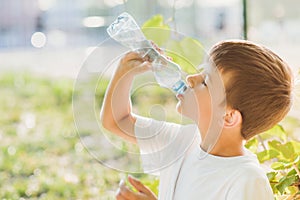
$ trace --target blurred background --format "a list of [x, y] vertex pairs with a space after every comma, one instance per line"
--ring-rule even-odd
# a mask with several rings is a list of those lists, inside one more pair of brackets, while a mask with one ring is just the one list
[[[0, 142], [0, 198], [15, 199], [112, 199], [120, 179], [125, 177], [127, 173], [122, 173], [99, 164], [85, 149], [78, 136], [74, 122], [72, 110], [72, 95], [74, 82], [85, 60], [97, 46], [101, 49], [101, 45], [108, 37], [106, 29], [120, 13], [125, 11], [133, 15], [140, 26], [155, 14], [161, 14], [164, 18], [166, 24], [182, 34], [198, 39], [207, 50], [215, 43], [223, 39], [241, 39], [245, 38], [265, 45], [280, 55], [292, 68], [296, 76], [299, 72], [300, 62], [300, 15], [299, 10], [300, 4], [299, 0], [144, 0], [0, 0]], [[289, 113], [291, 117], [287, 123], [285, 132], [296, 138], [300, 131], [299, 114], [296, 108]], [[158, 180], [154, 177], [136, 174], [140, 178], [154, 190], [157, 191]], [[100, 90], [96, 97], [101, 102], [107, 84], [107, 80]], [[112, 43], [103, 47], [105, 51], [112, 52], [117, 48]], [[173, 97], [163, 96], [162, 91], [155, 91], [165, 103], [164, 98], [169, 98], [175, 101]], [[100, 58], [98, 65], [102, 63]]]
[[[243, 0], [216, 0], [212, 1], [206, 0], [170, 0], [164, 1], [152, 0], [148, 1], [144, 0], [73, 0], [30, 0], [24, 1], [10, 0], [0, 0], [0, 64], [1, 70], [9, 68], [19, 70], [29, 69], [46, 74], [57, 75], [63, 75], [75, 77], [79, 67], [86, 55], [91, 51], [92, 47], [96, 46], [108, 37], [105, 30], [118, 14], [124, 11], [131, 13], [137, 20], [141, 24], [155, 14], [159, 13], [163, 15], [172, 28], [183, 34], [195, 37], [201, 41], [207, 49], [214, 43], [222, 39], [233, 38], [243, 38]], [[265, 44], [275, 51], [287, 60], [289, 64], [295, 68], [299, 67], [299, 62], [297, 56], [300, 40], [300, 15], [298, 11], [299, 2], [295, 0], [282, 1], [282, 0], [270, 1], [248, 0], [246, 5], [248, 17], [247, 30], [248, 39]]]

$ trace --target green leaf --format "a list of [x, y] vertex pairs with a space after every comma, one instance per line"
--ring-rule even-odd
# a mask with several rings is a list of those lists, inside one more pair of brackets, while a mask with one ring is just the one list
[[255, 153], [257, 150], [258, 145], [258, 141], [256, 137], [253, 138], [246, 142], [248, 143], [244, 144], [246, 145], [244, 146], [252, 152]]
[[[298, 191], [297, 187], [293, 186], [290, 186], [286, 188], [288, 190], [288, 194], [289, 194], [293, 195], [297, 193]], [[296, 199], [295, 197], [294, 199]]]
[[184, 57], [183, 49], [180, 44], [180, 42], [173, 40], [169, 40], [166, 47], [166, 55], [172, 58], [173, 61], [179, 65], [184, 72], [189, 73], [195, 73], [197, 72], [196, 68], [194, 68], [192, 64]]
[[282, 153], [285, 158], [289, 159], [293, 159], [295, 153], [294, 148], [294, 147], [291, 142], [289, 142], [287, 143], [283, 145], [282, 144], [281, 151]]
[[279, 155], [279, 152], [275, 150], [271, 149], [269, 150], [267, 150], [257, 153], [257, 157], [260, 163], [262, 163], [268, 160], [275, 158]]
[[198, 41], [195, 39], [188, 37], [186, 37], [180, 41], [180, 45], [182, 49], [183, 52], [183, 56], [196, 68], [203, 62], [204, 55], [205, 53], [203, 45]]
[[165, 23], [164, 25], [164, 20], [162, 15], [158, 14], [156, 15], [155, 15], [151, 18], [145, 22], [144, 23], [142, 27], [143, 28], [147, 28], [151, 27], [149, 28], [158, 27], [163, 27], [167, 25]]
[[259, 135], [265, 140], [266, 139], [274, 138], [274, 136], [279, 137], [282, 141], [286, 141], [287, 135], [284, 129], [281, 125], [277, 124], [279, 125], [276, 125], [272, 128], [265, 132]]
[[267, 176], [269, 180], [270, 181], [271, 181], [275, 180], [277, 173], [278, 172], [269, 172], [268, 174], [267, 172]]
[[273, 141], [269, 141], [268, 144], [270, 149], [274, 149], [275, 150], [280, 151], [280, 149], [281, 143], [277, 140], [271, 140]]
[[287, 174], [287, 176], [296, 175], [296, 171], [297, 170], [294, 169], [290, 170]]
[[289, 142], [293, 145], [295, 153], [298, 155], [300, 155], [300, 142], [295, 141], [291, 141]]
[[150, 180], [148, 179], [144, 181], [143, 179], [143, 184], [147, 186], [153, 193], [154, 191], [154, 194], [158, 195], [159, 183], [159, 179], [157, 178], [155, 178]]
[[273, 194], [277, 194], [278, 193], [278, 189], [276, 187], [276, 183], [270, 183], [273, 193]]
[[141, 28], [144, 34], [148, 40], [152, 40], [154, 42], [159, 46], [162, 46], [169, 40], [170, 36], [171, 33], [170, 28], [167, 24], [164, 23], [164, 20], [162, 15], [155, 15], [144, 23]]
[[281, 194], [283, 194], [286, 188], [296, 182], [297, 178], [295, 175], [290, 175], [292, 176], [285, 176], [281, 178], [278, 184], [276, 184], [276, 188], [280, 191]]
[[282, 170], [290, 168], [294, 165], [293, 164], [292, 162], [284, 163], [286, 162], [275, 162], [271, 164], [271, 168], [275, 170]]
[[281, 170], [285, 169], [284, 163], [279, 162], [275, 162], [271, 164], [271, 168], [275, 170]]
[[296, 156], [295, 161], [294, 159], [293, 164], [297, 164], [300, 160], [300, 155]]
[[[167, 56], [168, 56], [172, 57], [174, 62], [175, 62], [181, 66], [182, 70], [189, 74], [193, 74], [198, 72], [197, 66], [199, 65], [202, 60], [203, 53], [200, 47], [196, 48], [195, 45], [192, 48], [192, 42], [189, 40], [184, 39], [180, 41], [172, 40], [168, 41], [167, 46], [166, 44], [167, 53], [166, 51]], [[193, 53], [186, 49], [190, 49], [191, 48], [195, 49]], [[186, 41], [187, 42], [182, 42], [182, 41]]]
[[294, 159], [295, 155], [294, 147], [292, 143], [290, 142], [283, 144], [276, 140], [272, 140], [274, 141], [269, 141], [268, 144], [271, 150], [272, 149], [278, 151], [281, 155], [278, 157], [281, 161], [290, 162]]
[[168, 53], [169, 54], [173, 55], [173, 61], [177, 61], [175, 60], [183, 56], [183, 50], [181, 46], [179, 41], [173, 40], [169, 40], [166, 45], [167, 54], [169, 57]]

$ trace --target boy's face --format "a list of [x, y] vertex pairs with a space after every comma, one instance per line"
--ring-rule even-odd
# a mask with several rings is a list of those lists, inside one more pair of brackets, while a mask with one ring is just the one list
[[211, 99], [209, 90], [206, 81], [207, 75], [203, 73], [201, 73], [197, 74], [191, 75], [187, 77], [186, 81], [189, 87], [188, 88], [183, 94], [178, 94], [177, 97], [178, 98], [177, 111], [183, 115], [191, 119], [201, 126], [203, 130], [201, 130], [201, 132], [207, 130], [209, 122], [211, 118]]
[[225, 91], [223, 81], [227, 81], [226, 75], [222, 75], [216, 68], [211, 68], [209, 67], [204, 70], [204, 72], [188, 76], [186, 80], [189, 86], [187, 90], [182, 94], [176, 95], [179, 101], [177, 105], [177, 111], [183, 115], [193, 120], [198, 126], [201, 133], [202, 137], [205, 136], [208, 131], [218, 134], [223, 126], [222, 121], [225, 114], [226, 101], [225, 100]]

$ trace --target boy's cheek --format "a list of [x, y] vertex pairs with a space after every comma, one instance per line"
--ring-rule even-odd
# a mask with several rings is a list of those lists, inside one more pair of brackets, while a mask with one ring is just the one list
[[177, 112], [180, 114], [182, 114], [182, 108], [181, 101], [178, 101], [176, 107]]
[[176, 104], [176, 109], [179, 114], [186, 116], [187, 112], [187, 110], [183, 104], [183, 102], [182, 101], [178, 101], [177, 106]]
[[176, 106], [176, 109], [178, 113], [193, 120], [193, 121], [197, 122], [198, 116], [198, 112], [196, 108], [195, 110], [195, 106], [193, 106], [189, 101], [188, 103], [181, 101], [179, 101]]
[[181, 106], [179, 101], [176, 106], [176, 109], [179, 114], [183, 114], [181, 112]]

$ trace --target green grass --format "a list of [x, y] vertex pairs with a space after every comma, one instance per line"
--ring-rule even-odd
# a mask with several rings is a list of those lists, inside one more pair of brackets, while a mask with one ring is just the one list
[[[73, 118], [72, 105], [73, 80], [67, 79], [53, 79], [41, 77], [27, 73], [11, 73], [7, 72], [0, 75], [0, 108], [1, 112], [0, 119], [0, 199], [114, 199], [114, 194], [120, 180], [125, 174], [106, 167], [98, 163], [87, 151], [82, 145], [76, 131]], [[103, 86], [97, 95], [99, 99], [103, 98], [104, 89]], [[145, 180], [154, 180], [149, 177], [143, 176]]]

